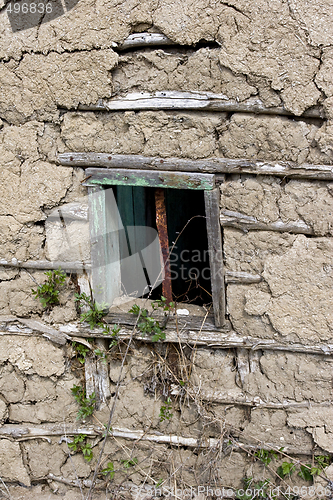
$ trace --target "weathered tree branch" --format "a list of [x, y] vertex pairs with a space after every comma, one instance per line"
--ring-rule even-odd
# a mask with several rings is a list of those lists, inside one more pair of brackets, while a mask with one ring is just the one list
[[[109, 100], [99, 100], [97, 104], [84, 105], [80, 105], [79, 109], [85, 111], [95, 111], [160, 110], [184, 110], [226, 112], [235, 112], [290, 116], [294, 115], [282, 106], [276, 107], [272, 107], [266, 106], [258, 97], [252, 97], [242, 103], [236, 100], [230, 99], [224, 94], [216, 94], [209, 92], [189, 91], [185, 92], [179, 91], [167, 91], [169, 90], [150, 93], [145, 92], [133, 93], [129, 93], [123, 97], [116, 96]], [[316, 107], [305, 111], [302, 116], [307, 117], [324, 118], [324, 109]]]
[[174, 45], [175, 43], [163, 34], [157, 33], [135, 33], [130, 35], [125, 39], [123, 43], [114, 48], [117, 50], [125, 50], [129, 49], [134, 48], [157, 46]]
[[[247, 336], [232, 331], [228, 324], [223, 328], [216, 328], [211, 317], [207, 318], [204, 325], [202, 325], [203, 317], [178, 317], [179, 336], [176, 328], [169, 325], [165, 330], [166, 336], [165, 342], [179, 342], [217, 349], [242, 348], [255, 351], [260, 350], [282, 351], [329, 356], [333, 355], [333, 340], [322, 343], [297, 343], [287, 340], [283, 342], [272, 339], [265, 339]], [[88, 325], [77, 323], [70, 323], [52, 328], [37, 321], [9, 316], [0, 316], [0, 336], [5, 335], [32, 335], [41, 333], [51, 339], [51, 330], [62, 345], [64, 340], [76, 340], [75, 337], [92, 339], [97, 338], [105, 339], [114, 338], [112, 334], [106, 336], [101, 329], [90, 329]], [[120, 324], [121, 328], [117, 338], [127, 340], [134, 325], [135, 319], [133, 314], [110, 314], [105, 318], [109, 324]], [[143, 338], [139, 335], [135, 339], [145, 342], [151, 342], [149, 338]]]
[[244, 231], [255, 230], [273, 231], [307, 234], [313, 234], [313, 229], [302, 220], [286, 223], [279, 221], [268, 223], [264, 223], [259, 221], [254, 217], [231, 211], [226, 210], [222, 210], [220, 214], [220, 221], [222, 226], [227, 226], [236, 228]]
[[[105, 431], [105, 427], [89, 426], [78, 426], [67, 424], [46, 424], [42, 426], [36, 426], [16, 424], [6, 424], [0, 427], [0, 437], [19, 439], [23, 437], [30, 438], [49, 436], [71, 436], [84, 434], [90, 437], [102, 436]], [[112, 431], [110, 431], [110, 437], [121, 438], [129, 440], [153, 442], [170, 446], [182, 446], [192, 448], [215, 448], [221, 446], [221, 440], [216, 438], [200, 438], [184, 437], [176, 435], [150, 434], [143, 430], [133, 430], [122, 428], [112, 427]], [[285, 444], [284, 449], [285, 453], [297, 455], [302, 454], [311, 454], [313, 450], [302, 449], [301, 451], [297, 448]], [[261, 448], [269, 450], [279, 448], [281, 444], [264, 443]], [[244, 450], [256, 450], [257, 446], [249, 444], [245, 444], [239, 443]], [[223, 446], [229, 446], [229, 439], [223, 440]], [[236, 446], [234, 446], [235, 451], [240, 449]]]
[[241, 159], [212, 158], [203, 160], [197, 160], [174, 158], [148, 157], [140, 155], [123, 155], [108, 153], [97, 153], [70, 152], [58, 154], [59, 165], [73, 167], [93, 167], [116, 168], [139, 169], [168, 170], [209, 173], [219, 173], [265, 175], [273, 175], [279, 177], [302, 178], [318, 180], [333, 180], [333, 166], [328, 165], [298, 164], [291, 162], [261, 161]]

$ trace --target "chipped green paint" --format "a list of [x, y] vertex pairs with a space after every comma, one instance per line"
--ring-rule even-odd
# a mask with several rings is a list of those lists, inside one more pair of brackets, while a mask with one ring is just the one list
[[175, 172], [153, 171], [115, 169], [107, 171], [105, 169], [93, 168], [87, 169], [86, 174], [90, 176], [85, 185], [90, 186], [124, 185], [142, 187], [156, 187], [180, 189], [207, 190], [212, 190], [215, 186], [215, 176], [211, 174], [185, 173]]

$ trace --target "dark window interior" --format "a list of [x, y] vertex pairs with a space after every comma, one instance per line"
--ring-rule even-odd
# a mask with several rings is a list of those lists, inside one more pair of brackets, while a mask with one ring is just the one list
[[[168, 229], [169, 247], [175, 245], [170, 257], [173, 297], [175, 301], [202, 305], [211, 303], [211, 288], [204, 197], [204, 191], [171, 189], [165, 189], [165, 201]], [[156, 221], [154, 188], [144, 187], [114, 186], [114, 191], [121, 218], [125, 231], [120, 232], [120, 254], [123, 263], [126, 256], [135, 254], [149, 244], [150, 234], [138, 231], [133, 245], [128, 244], [130, 240], [127, 228], [135, 226], [146, 226], [156, 229]], [[127, 288], [126, 283], [133, 280], [126, 280], [126, 266], [121, 264], [121, 273], [124, 292], [130, 294], [131, 290]], [[152, 291], [150, 298], [155, 299], [160, 298], [162, 291], [162, 286], [160, 285]], [[147, 297], [147, 293], [141, 296]], [[148, 274], [145, 272], [148, 281]]]

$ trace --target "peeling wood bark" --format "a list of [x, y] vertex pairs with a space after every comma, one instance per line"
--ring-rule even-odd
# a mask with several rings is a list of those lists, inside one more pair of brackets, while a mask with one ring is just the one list
[[[109, 377], [107, 362], [102, 359], [104, 358], [98, 358], [98, 359], [87, 356], [85, 362], [85, 370], [86, 392], [87, 397], [91, 396], [94, 392], [96, 401], [96, 409], [99, 410], [106, 405], [108, 399], [111, 395]], [[97, 346], [100, 350], [105, 352], [107, 351], [106, 340], [102, 339], [96, 339], [95, 342]]]
[[242, 230], [246, 232], [250, 230], [260, 230], [269, 231], [288, 232], [298, 234], [314, 234], [313, 229], [302, 220], [286, 223], [279, 221], [268, 223], [263, 223], [259, 221], [254, 217], [245, 215], [241, 213], [226, 210], [222, 210], [220, 216], [220, 222], [222, 226], [234, 227], [234, 228]]
[[63, 153], [58, 155], [58, 160], [61, 166], [88, 168], [89, 167], [102, 167], [110, 169], [120, 168], [133, 169], [169, 170], [176, 171], [210, 173], [219, 173], [263, 175], [271, 175], [279, 177], [300, 178], [319, 180], [333, 180], [333, 166], [327, 165], [299, 164], [293, 162], [261, 161], [242, 159], [213, 158], [202, 160], [197, 160], [174, 158], [148, 157], [140, 155], [121, 155], [117, 154], [92, 152], [88, 153], [74, 152]]
[[[99, 410], [105, 406], [109, 397], [111, 396], [109, 375], [107, 362], [100, 358], [94, 358], [87, 356], [84, 364], [86, 385], [86, 393], [87, 397], [91, 396], [95, 393], [96, 405], [96, 409]], [[103, 339], [96, 339], [95, 342], [98, 348], [106, 353], [107, 350], [105, 346], [106, 341]]]
[[[205, 316], [185, 316], [177, 315], [177, 323], [174, 315], [169, 315], [166, 327], [166, 332], [171, 332], [178, 329], [182, 331], [182, 335], [187, 331], [193, 330], [193, 334], [201, 330], [205, 332], [222, 332], [220, 331], [229, 332], [231, 327], [229, 323], [226, 322], [222, 328], [215, 326], [214, 317], [211, 313], [204, 321]], [[134, 326], [136, 322], [136, 319], [133, 314], [125, 313], [109, 313], [104, 320], [109, 323], [116, 323], [130, 328]], [[163, 319], [163, 315], [159, 316], [155, 314], [156, 318]]]
[[260, 370], [260, 359], [262, 354], [259, 350], [253, 351], [254, 350], [249, 350], [249, 367], [250, 373], [254, 373]]
[[172, 172], [144, 170], [140, 170], [116, 169], [108, 170], [97, 168], [88, 168], [85, 173], [89, 178], [84, 185], [88, 186], [99, 185], [103, 186], [110, 185], [124, 185], [145, 187], [166, 188], [183, 189], [210, 190], [215, 187], [215, 178], [213, 174], [190, 173]]
[[[233, 348], [243, 348], [253, 350], [261, 350], [284, 351], [323, 355], [328, 356], [333, 355], [333, 338], [331, 343], [303, 344], [290, 341], [280, 342], [274, 339], [266, 339], [247, 336], [242, 335], [234, 331], [230, 330], [230, 324], [227, 322], [224, 328], [216, 328], [213, 322], [213, 318], [207, 318], [202, 326], [203, 317], [189, 317], [187, 321], [185, 318], [178, 317], [179, 336], [176, 331], [175, 320], [170, 320], [174, 323], [174, 327], [169, 321], [165, 331], [166, 333], [166, 342], [178, 342], [179, 340], [183, 343], [194, 344], [218, 349]], [[120, 324], [122, 327], [118, 335], [122, 339], [127, 339], [129, 338], [136, 319], [132, 314], [109, 314], [105, 320], [110, 324]], [[96, 329], [92, 331], [79, 325], [73, 327], [73, 334], [67, 326], [66, 330], [66, 334], [87, 337], [96, 337], [109, 338]], [[149, 343], [149, 338], [143, 338], [141, 336], [135, 338]]]
[[[215, 94], [210, 92], [190, 91], [185, 92], [177, 91], [158, 91], [153, 93], [142, 92], [130, 93], [123, 97], [115, 97], [109, 100], [101, 100], [96, 104], [84, 105], [80, 105], [79, 109], [85, 111], [111, 111], [144, 110], [184, 110], [224, 112], [234, 112], [290, 116], [295, 116], [290, 112], [283, 107], [271, 107], [265, 106], [261, 100], [255, 97], [250, 98], [242, 103], [236, 100], [230, 99], [224, 94]], [[324, 118], [324, 109], [317, 107], [304, 112], [303, 117]]]
[[51, 341], [59, 345], [65, 345], [66, 341], [70, 339], [70, 337], [64, 333], [45, 324], [39, 321], [31, 319], [20, 318], [19, 321], [24, 325], [25, 325], [32, 330], [37, 331], [42, 333], [44, 338], [45, 337]]
[[[29, 437], [34, 438], [37, 436], [70, 436], [84, 434], [90, 437], [102, 436], [105, 431], [105, 427], [91, 426], [82, 426], [78, 427], [72, 424], [63, 423], [65, 424], [46, 424], [42, 426], [34, 425], [36, 426], [29, 425], [23, 426], [19, 424], [4, 424], [0, 429], [0, 437], [7, 437], [16, 439], [24, 437]], [[134, 430], [112, 427], [112, 431], [110, 431], [110, 436], [131, 440], [139, 440], [174, 446], [183, 446], [191, 448], [216, 448], [221, 446], [221, 440], [214, 438], [205, 438], [199, 439], [174, 435], [150, 434], [143, 430]], [[297, 455], [301, 454], [306, 455], [311, 455], [312, 450], [301, 449], [296, 448], [285, 444], [284, 452], [290, 454]], [[261, 448], [270, 450], [274, 448], [276, 449], [280, 448], [280, 444], [265, 443]], [[257, 450], [257, 446], [246, 444], [239, 442], [243, 449], [248, 450]], [[229, 446], [229, 439], [223, 440], [223, 446]], [[235, 451], [239, 449], [237, 446], [233, 446]]]
[[239, 387], [244, 388], [245, 382], [245, 378], [249, 375], [250, 371], [249, 360], [249, 350], [248, 350], [244, 348], [237, 348], [237, 355], [236, 359], [237, 367], [236, 379], [236, 383]]

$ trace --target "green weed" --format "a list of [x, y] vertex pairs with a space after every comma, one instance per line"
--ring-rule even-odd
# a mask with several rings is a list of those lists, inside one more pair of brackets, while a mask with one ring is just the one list
[[170, 420], [172, 418], [173, 414], [174, 413], [171, 413], [172, 408], [171, 403], [171, 399], [168, 397], [166, 401], [166, 404], [161, 406], [159, 415], [160, 419], [160, 422], [162, 422], [166, 420]]
[[73, 394], [75, 399], [78, 403], [80, 407], [77, 415], [77, 419], [85, 419], [93, 414], [95, 406], [96, 401], [95, 396], [95, 392], [86, 399], [86, 393], [84, 387], [74, 385], [71, 389], [72, 394]]
[[44, 273], [48, 278], [45, 283], [37, 287], [37, 290], [32, 289], [32, 293], [36, 299], [39, 299], [41, 303], [44, 308], [49, 309], [53, 306], [59, 304], [59, 298], [60, 288], [65, 284], [66, 274], [60, 268], [57, 270], [48, 271]]
[[73, 343], [72, 341], [72, 345], [75, 351], [76, 355], [77, 358], [80, 363], [83, 364], [85, 363], [85, 359], [87, 354], [90, 350], [89, 348], [82, 344], [78, 343], [74, 341]]
[[105, 476], [109, 475], [110, 479], [112, 480], [115, 474], [114, 467], [114, 466], [113, 462], [108, 462], [107, 467], [101, 470], [101, 474]]
[[[148, 314], [148, 310], [144, 308], [142, 309], [135, 303], [129, 311], [129, 312], [138, 316], [139, 316], [139, 320], [137, 326], [143, 336], [150, 335], [153, 342], [157, 342], [160, 340], [165, 340], [165, 334], [164, 329], [167, 321], [164, 322], [164, 326], [161, 326], [158, 320], [154, 319], [153, 316]], [[162, 309], [165, 313], [170, 311], [176, 305], [171, 301], [168, 305], [164, 296], [162, 296], [160, 300], [157, 300], [152, 303], [153, 310]], [[165, 314], [165, 320], [167, 320], [167, 314]]]
[[80, 435], [76, 436], [72, 442], [68, 444], [68, 447], [75, 452], [82, 452], [82, 453], [84, 457], [87, 462], [90, 462], [93, 458], [92, 446], [88, 443], [86, 441], [87, 435], [83, 434], [78, 434]]
[[138, 464], [138, 459], [136, 458], [132, 458], [134, 459], [122, 459], [121, 461], [125, 469], [127, 469], [133, 467]]

